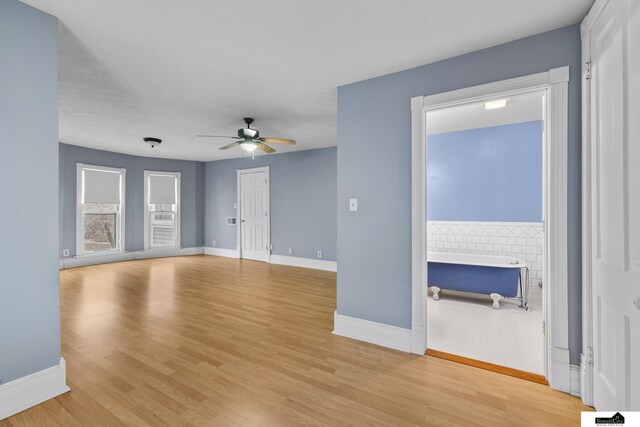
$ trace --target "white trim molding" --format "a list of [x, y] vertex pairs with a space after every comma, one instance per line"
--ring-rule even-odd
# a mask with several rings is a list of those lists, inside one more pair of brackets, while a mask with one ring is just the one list
[[592, 236], [591, 187], [592, 177], [591, 160], [592, 156], [591, 135], [591, 87], [588, 80], [591, 72], [591, 30], [594, 23], [608, 2], [608, 0], [596, 0], [591, 9], [581, 24], [582, 50], [582, 172], [581, 180], [582, 194], [582, 259], [582, 346], [580, 358], [580, 395], [584, 405], [593, 406], [593, 362], [592, 352], [593, 346], [593, 333], [592, 329], [593, 321], [592, 275]]
[[[427, 116], [428, 111], [524, 93], [545, 91], [546, 105], [545, 169], [544, 173], [545, 197], [544, 207], [545, 227], [545, 274], [542, 282], [547, 284], [545, 293], [547, 336], [546, 354], [547, 378], [552, 388], [566, 392], [571, 390], [569, 356], [567, 242], [567, 190], [568, 102], [569, 67], [562, 67], [535, 74], [429, 96], [411, 98], [412, 122], [412, 328], [414, 339], [412, 352], [423, 354], [427, 344], [426, 327], [426, 298], [428, 281], [426, 263], [426, 223], [425, 219], [426, 201], [425, 164]], [[422, 331], [422, 340], [416, 335]]]
[[272, 254], [270, 263], [275, 264], [307, 268], [329, 271], [336, 272], [337, 270], [337, 262], [319, 259], [295, 257], [291, 256], [275, 255]]
[[361, 319], [342, 315], [334, 311], [334, 329], [333, 334], [366, 342], [406, 352], [412, 352], [412, 330]]
[[583, 39], [586, 34], [590, 32], [595, 22], [602, 12], [607, 4], [608, 4], [609, 0], [595, 0], [588, 13], [585, 17], [581, 23], [581, 35]]
[[[564, 67], [560, 73], [558, 69], [550, 71], [550, 82], [547, 95], [545, 163], [545, 201], [544, 205], [545, 231], [545, 278], [544, 283], [548, 284], [545, 294], [546, 304], [547, 346], [549, 351], [547, 378], [552, 388], [566, 392], [570, 392], [570, 369], [564, 365], [569, 363], [568, 267], [567, 182], [568, 176], [568, 67]], [[556, 359], [553, 355], [564, 354], [561, 364], [555, 367]]]
[[204, 254], [207, 255], [218, 256], [232, 258], [239, 258], [239, 254], [238, 250], [232, 249], [228, 249], [213, 247], [204, 247]]
[[154, 258], [169, 257], [182, 256], [199, 255], [204, 253], [204, 247], [191, 247], [189, 248], [182, 248], [178, 249], [170, 248], [162, 248], [150, 249], [142, 251], [137, 251], [133, 252], [134, 256], [134, 259], [145, 259]]
[[[566, 393], [570, 393], [571, 385], [570, 358], [568, 349], [561, 349], [553, 347], [549, 348], [550, 353], [548, 362], [547, 377], [550, 386], [555, 389]], [[551, 378], [554, 378], [554, 382], [552, 386], [551, 382]]]
[[192, 248], [168, 249], [152, 249], [145, 251], [135, 251], [120, 253], [96, 254], [97, 255], [66, 258], [60, 259], [60, 269], [72, 268], [76, 267], [103, 264], [141, 259], [181, 256], [198, 255], [204, 253], [204, 247], [190, 247]]
[[576, 365], [570, 365], [570, 394], [574, 396], [581, 397], [581, 370], [580, 366]]
[[60, 358], [59, 364], [51, 367], [0, 385], [0, 421], [17, 413], [39, 404], [45, 401], [70, 391], [66, 383], [66, 364], [64, 358]]

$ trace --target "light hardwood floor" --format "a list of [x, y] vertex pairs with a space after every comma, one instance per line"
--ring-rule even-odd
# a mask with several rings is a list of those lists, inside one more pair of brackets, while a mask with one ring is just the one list
[[335, 273], [208, 256], [194, 256], [134, 261], [64, 270], [61, 274], [62, 353], [67, 363], [67, 377], [71, 392], [0, 422], [2, 426], [194, 425], [209, 426], [370, 425], [389, 426], [432, 425], [480, 425], [503, 426], [534, 425], [579, 425], [581, 406], [580, 400], [542, 385], [428, 356], [419, 357], [332, 335], [333, 313], [336, 304]]

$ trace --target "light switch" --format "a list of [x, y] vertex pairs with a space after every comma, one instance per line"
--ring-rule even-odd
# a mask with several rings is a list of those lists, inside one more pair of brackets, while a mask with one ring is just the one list
[[349, 210], [354, 212], [358, 210], [358, 202], [357, 198], [352, 198], [350, 199], [349, 200]]

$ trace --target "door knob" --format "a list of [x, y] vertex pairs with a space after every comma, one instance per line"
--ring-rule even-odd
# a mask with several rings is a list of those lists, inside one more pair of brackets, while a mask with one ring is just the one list
[[633, 301], [634, 306], [639, 310], [640, 310], [640, 296], [636, 296]]

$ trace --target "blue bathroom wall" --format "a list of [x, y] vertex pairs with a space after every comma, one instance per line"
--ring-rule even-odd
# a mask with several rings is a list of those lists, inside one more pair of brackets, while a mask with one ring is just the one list
[[429, 135], [427, 141], [427, 219], [441, 221], [487, 221], [510, 222], [542, 222], [542, 120]]

